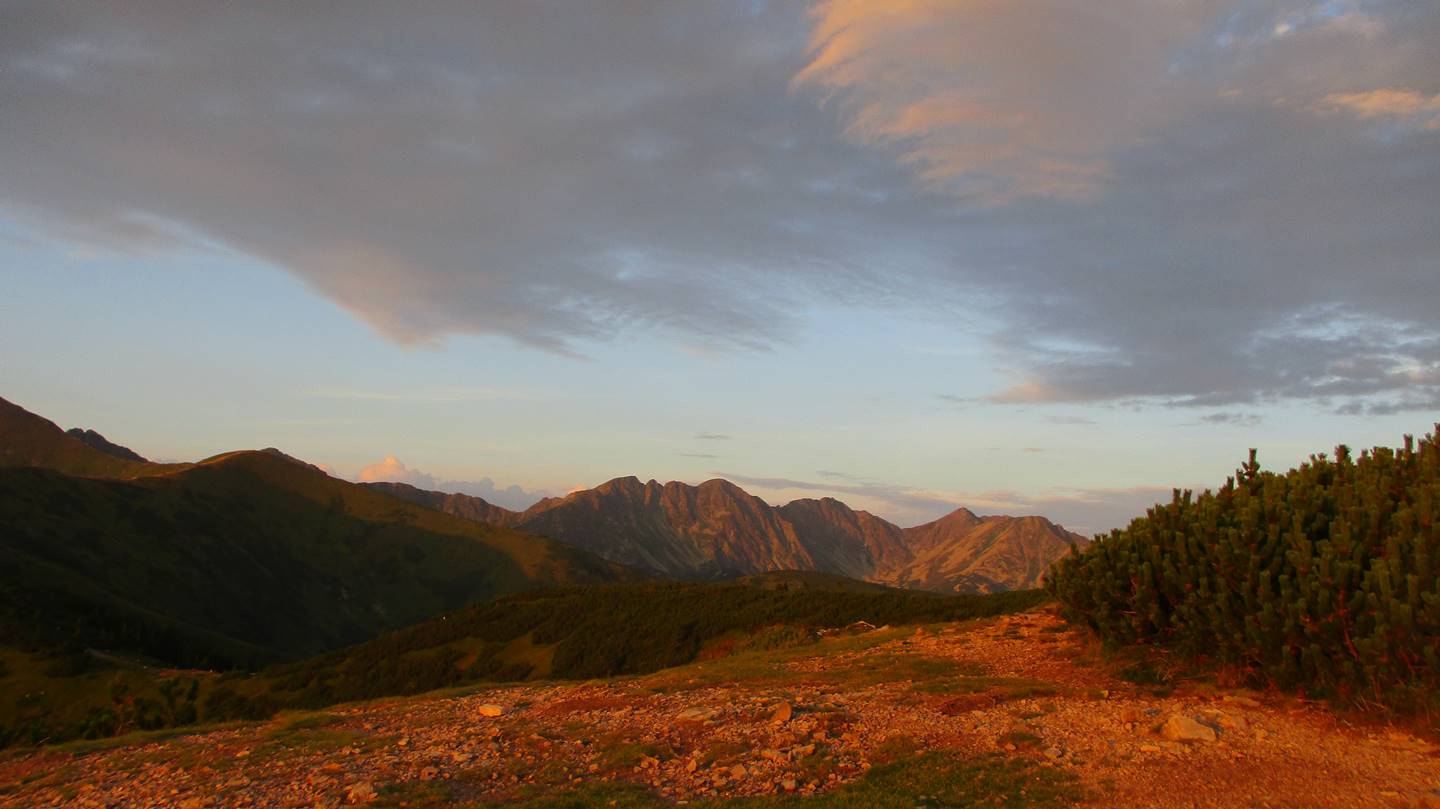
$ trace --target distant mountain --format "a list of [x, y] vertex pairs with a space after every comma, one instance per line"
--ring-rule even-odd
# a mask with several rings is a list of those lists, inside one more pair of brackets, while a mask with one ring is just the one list
[[72, 431], [68, 434], [54, 423], [0, 397], [0, 467], [42, 467], [73, 475], [91, 477], [126, 478], [182, 468], [187, 465], [152, 464], [125, 448], [111, 443], [92, 431]]
[[363, 485], [385, 492], [394, 496], [431, 509], [478, 522], [496, 525], [512, 524], [517, 513], [490, 503], [479, 497], [455, 493], [446, 493], [424, 490], [401, 482], [376, 482]]
[[246, 666], [302, 657], [349, 644], [477, 602], [538, 587], [634, 580], [642, 575], [560, 542], [448, 515], [336, 478], [275, 450], [233, 452], [190, 465], [145, 464], [108, 455], [15, 405], [0, 406], [0, 643], [35, 648], [98, 648], [139, 653], [170, 664], [219, 667]]
[[545, 499], [523, 512], [508, 511], [474, 497], [428, 492], [399, 484], [374, 484], [399, 497], [472, 520], [513, 527], [560, 540], [610, 560], [677, 579], [708, 579], [783, 570], [817, 571], [901, 587], [942, 592], [985, 592], [1036, 587], [1049, 564], [1086, 539], [1041, 517], [978, 517], [964, 508], [929, 524], [905, 529], [831, 498], [798, 500], [775, 508], [730, 482], [717, 479], [694, 486], [624, 477], [559, 498]]
[[876, 579], [898, 587], [961, 592], [992, 592], [1020, 587], [1038, 587], [1044, 574], [1051, 564], [1069, 552], [1071, 545], [1087, 545], [1087, 539], [1038, 516], [1015, 517], [1001, 516], [979, 517], [963, 507], [938, 520], [904, 530], [906, 542], [915, 555], [911, 560], [886, 570]]
[[94, 430], [78, 428], [73, 428], [65, 432], [70, 436], [74, 437], [94, 449], [123, 460], [141, 463], [149, 463], [147, 459], [127, 447], [110, 442], [102, 435]]

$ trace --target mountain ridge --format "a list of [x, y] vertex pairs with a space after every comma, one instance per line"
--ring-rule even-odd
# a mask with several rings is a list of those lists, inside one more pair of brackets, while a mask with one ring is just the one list
[[190, 465], [138, 463], [99, 451], [40, 416], [0, 399], [0, 561], [0, 644], [27, 648], [98, 649], [140, 654], [163, 663], [208, 667], [246, 667], [305, 656], [351, 644], [480, 601], [539, 588], [643, 579], [641, 574], [558, 541], [433, 510], [327, 474], [317, 467], [273, 449], [229, 451]]
[[642, 481], [634, 475], [613, 478], [594, 487], [539, 501], [523, 511], [506, 510], [478, 497], [423, 490], [405, 484], [371, 483], [401, 498], [473, 520], [512, 527], [572, 544], [612, 561], [676, 578], [701, 580], [784, 570], [818, 571], [891, 586], [945, 592], [986, 592], [1037, 587], [1049, 564], [1088, 539], [1039, 516], [979, 516], [963, 506], [932, 522], [904, 529], [867, 511], [853, 509], [836, 498], [802, 498], [774, 507], [730, 481], [718, 477], [695, 485], [674, 481]]

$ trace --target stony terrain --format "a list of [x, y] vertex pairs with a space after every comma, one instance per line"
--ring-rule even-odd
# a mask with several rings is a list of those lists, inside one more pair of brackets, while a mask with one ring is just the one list
[[[479, 805], [567, 791], [602, 779], [636, 784], [666, 802], [691, 803], [749, 795], [835, 793], [884, 761], [930, 749], [958, 758], [990, 756], [1023, 759], [1039, 770], [1067, 774], [1083, 794], [1081, 805], [1101, 807], [1440, 807], [1440, 749], [1406, 732], [1348, 723], [1317, 703], [1196, 686], [1171, 690], [1123, 681], [1051, 613], [1038, 612], [968, 624], [844, 633], [801, 648], [729, 657], [625, 680], [527, 685], [350, 706], [207, 732], [100, 747], [12, 754], [0, 760], [0, 806], [209, 806]], [[927, 795], [901, 796], [905, 805], [940, 805]]]

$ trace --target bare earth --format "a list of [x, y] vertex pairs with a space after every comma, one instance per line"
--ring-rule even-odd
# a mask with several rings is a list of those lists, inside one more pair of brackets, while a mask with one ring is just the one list
[[[902, 743], [914, 749], [1025, 756], [1076, 774], [1095, 807], [1440, 807], [1440, 750], [1408, 733], [1349, 725], [1319, 705], [1266, 695], [1182, 689], [1164, 697], [1111, 676], [1054, 615], [1040, 612], [962, 625], [881, 630], [782, 652], [742, 655], [634, 678], [587, 683], [547, 683], [349, 706], [259, 723], [88, 752], [47, 751], [0, 758], [0, 806], [296, 806], [333, 806], [368, 802], [425, 805], [426, 788], [441, 785], [459, 801], [498, 802], [602, 779], [628, 779], [671, 801], [784, 792], [819, 793], [856, 778]], [[1177, 716], [1196, 721], [1188, 727], [1211, 740], [1167, 740], [1163, 726]], [[488, 718], [481, 706], [499, 706], [502, 715]]]

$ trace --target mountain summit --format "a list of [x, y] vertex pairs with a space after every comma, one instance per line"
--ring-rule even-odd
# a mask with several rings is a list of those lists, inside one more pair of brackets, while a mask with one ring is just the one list
[[1036, 587], [1048, 566], [1075, 545], [1089, 541], [1042, 517], [978, 516], [963, 507], [934, 522], [906, 529], [832, 498], [800, 499], [776, 508], [727, 480], [715, 479], [699, 484], [644, 482], [633, 476], [613, 479], [596, 487], [541, 501], [523, 512], [509, 511], [472, 496], [425, 491], [400, 483], [368, 484], [410, 501], [473, 520], [520, 529], [579, 547], [609, 560], [676, 578], [709, 579], [779, 570], [817, 571], [896, 586], [940, 592], [985, 592]]

